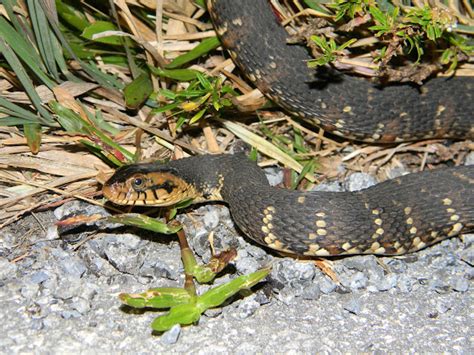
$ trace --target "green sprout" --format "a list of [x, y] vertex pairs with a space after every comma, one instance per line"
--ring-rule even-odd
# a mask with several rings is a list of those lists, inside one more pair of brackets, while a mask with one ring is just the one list
[[334, 9], [336, 12], [334, 21], [339, 21], [345, 17], [353, 18], [357, 15], [363, 15], [366, 11], [369, 6], [373, 6], [376, 2], [373, 0], [336, 0], [335, 2], [327, 5], [330, 8]]
[[240, 276], [228, 282], [213, 288], [201, 295], [197, 295], [193, 279], [201, 283], [207, 283], [212, 282], [217, 274], [224, 269], [237, 254], [234, 249], [228, 250], [213, 256], [208, 264], [199, 266], [189, 246], [179, 223], [174, 220], [167, 223], [161, 222], [153, 218], [138, 214], [124, 214], [119, 216], [107, 217], [108, 221], [141, 228], [164, 234], [172, 234], [177, 233], [179, 240], [182, 260], [185, 272], [185, 283], [183, 288], [169, 287], [153, 288], [139, 294], [121, 293], [119, 297], [122, 303], [134, 308], [170, 309], [167, 314], [157, 317], [151, 325], [152, 329], [157, 332], [163, 332], [170, 329], [175, 325], [189, 325], [198, 322], [202, 313], [208, 309], [218, 307], [231, 297], [241, 291], [250, 289], [269, 274], [271, 268], [265, 268], [250, 274]]
[[200, 73], [195, 72], [196, 79], [190, 82], [189, 86], [185, 89], [181, 91], [173, 91], [165, 89], [159, 91], [156, 97], [161, 97], [167, 104], [161, 107], [154, 109], [152, 113], [171, 112], [171, 116], [178, 116], [177, 127], [178, 129], [186, 122], [191, 125], [195, 123], [199, 120], [208, 112], [213, 110], [218, 111], [223, 108], [232, 106], [232, 100], [228, 97], [238, 95], [231, 86], [222, 84], [222, 80], [217, 77], [207, 77]]
[[327, 40], [321, 36], [311, 36], [311, 40], [317, 45], [322, 52], [322, 54], [317, 58], [308, 62], [308, 66], [311, 68], [318, 66], [322, 66], [335, 61], [343, 55], [343, 50], [345, 49], [358, 40], [353, 38], [340, 45], [337, 44], [333, 38]]

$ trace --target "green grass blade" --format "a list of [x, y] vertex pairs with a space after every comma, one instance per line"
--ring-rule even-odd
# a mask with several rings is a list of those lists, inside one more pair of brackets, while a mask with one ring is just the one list
[[165, 234], [173, 234], [177, 232], [182, 228], [180, 224], [178, 227], [171, 224], [167, 224], [141, 214], [130, 213], [116, 216], [107, 217], [107, 221], [114, 223], [120, 223], [125, 225], [137, 227], [148, 230], [158, 233]]
[[193, 49], [187, 53], [180, 56], [174, 59], [171, 63], [166, 66], [167, 69], [173, 69], [177, 68], [206, 54], [216, 48], [220, 45], [220, 40], [216, 37], [211, 37], [204, 40], [197, 46]]
[[27, 42], [5, 19], [4, 17], [0, 16], [0, 38], [12, 48], [12, 49], [30, 69], [50, 90], [56, 86], [55, 82], [45, 74], [46, 70], [42, 64], [42, 60], [31, 43]]
[[[234, 122], [226, 120], [219, 120], [223, 126], [245, 142], [254, 147], [263, 153], [277, 160], [283, 164], [295, 170], [300, 173], [303, 171], [303, 166], [298, 162], [280, 149], [276, 147], [271, 143], [254, 133], [250, 131], [246, 128]], [[315, 180], [314, 176], [307, 174], [306, 179], [310, 181], [310, 182], [314, 182]]]
[[47, 68], [48, 73], [54, 77], [58, 83], [60, 80], [59, 73], [57, 69], [54, 51], [53, 40], [54, 34], [51, 32], [48, 21], [41, 6], [40, 1], [31, 0], [27, 0], [30, 15], [37, 46], [43, 60]]
[[19, 59], [8, 45], [3, 38], [0, 38], [0, 51], [9, 64], [10, 66], [17, 76], [30, 100], [35, 108], [40, 114], [38, 118], [43, 124], [52, 125], [54, 121], [50, 113], [44, 108], [40, 98], [36, 91], [30, 78]]
[[31, 152], [36, 155], [39, 151], [41, 142], [42, 131], [41, 130], [41, 125], [36, 123], [32, 123], [34, 124], [25, 124], [23, 127], [26, 140]]
[[142, 105], [148, 98], [153, 91], [152, 83], [148, 73], [142, 72], [140, 75], [125, 87], [124, 92], [126, 107], [134, 109]]

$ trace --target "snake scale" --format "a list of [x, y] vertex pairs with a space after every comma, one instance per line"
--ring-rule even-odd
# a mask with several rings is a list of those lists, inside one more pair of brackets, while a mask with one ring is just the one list
[[[474, 228], [474, 166], [468, 166], [439, 169], [406, 175], [357, 192], [313, 192], [291, 191], [269, 186], [263, 171], [242, 154], [229, 155], [206, 155], [162, 163], [141, 163], [122, 167], [104, 184], [103, 195], [114, 203], [128, 205], [168, 206], [187, 199], [197, 203], [208, 201], [224, 201], [229, 205], [233, 219], [243, 232], [257, 242], [274, 249], [300, 255], [319, 256], [358, 254], [397, 255], [418, 250], [443, 239]], [[434, 137], [473, 138], [474, 79], [466, 77], [432, 79], [420, 89], [412, 86], [394, 85], [382, 88], [360, 78], [337, 75], [329, 80], [316, 77], [308, 70], [305, 61], [311, 58], [303, 47], [288, 45], [286, 31], [281, 27], [266, 0], [207, 0], [208, 8], [217, 32], [234, 60], [253, 83], [275, 102], [293, 114], [314, 120], [316, 124], [334, 133], [348, 138], [367, 141], [388, 142], [412, 140]]]

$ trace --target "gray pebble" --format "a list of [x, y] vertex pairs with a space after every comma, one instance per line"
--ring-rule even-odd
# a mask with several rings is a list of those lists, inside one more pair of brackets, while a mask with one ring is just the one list
[[49, 277], [50, 277], [48, 273], [44, 271], [37, 271], [39, 272], [35, 272], [32, 276], [31, 274], [30, 280], [32, 283], [39, 284], [49, 279]]
[[207, 309], [204, 313], [205, 316], [209, 318], [215, 318], [220, 315], [222, 314], [223, 310], [221, 307], [219, 307], [215, 308]]
[[367, 286], [368, 280], [367, 276], [363, 273], [359, 271], [356, 272], [350, 275], [339, 275], [339, 279], [340, 279], [342, 285], [351, 289], [352, 290], [356, 290], [365, 288]]
[[337, 285], [331, 280], [327, 277], [323, 277], [319, 282], [318, 284], [320, 289], [322, 293], [326, 294], [330, 294], [331, 293], [336, 289]]
[[164, 344], [169, 345], [175, 344], [178, 340], [181, 332], [181, 327], [178, 323], [170, 329], [162, 334], [160, 338], [160, 342]]
[[240, 250], [239, 249], [237, 258], [235, 261], [235, 266], [238, 272], [245, 275], [256, 271], [260, 268], [260, 264], [259, 263], [255, 258], [249, 257], [243, 257], [239, 256], [242, 255]]
[[334, 182], [322, 183], [318, 185], [317, 185], [311, 189], [311, 191], [315, 191], [334, 192], [340, 192], [344, 190], [341, 184], [337, 181], [332, 181]]
[[74, 310], [65, 310], [60, 313], [60, 314], [62, 318], [66, 319], [77, 318], [81, 317], [81, 315], [78, 311]]
[[4, 257], [0, 257], [0, 280], [1, 280], [14, 277], [17, 270], [17, 266], [15, 263], [11, 263], [8, 259]]
[[298, 262], [292, 259], [285, 259], [276, 262], [273, 267], [271, 273], [272, 278], [273, 278], [285, 285], [289, 285], [292, 287], [303, 286], [307, 284], [314, 278], [316, 269], [314, 264], [310, 263]]
[[216, 208], [209, 208], [207, 212], [203, 215], [204, 227], [205, 225], [206, 229], [210, 231], [214, 229], [218, 226], [219, 222], [219, 214]]
[[59, 279], [60, 283], [57, 288], [53, 289], [53, 295], [55, 298], [64, 300], [69, 299], [73, 297], [79, 293], [83, 286], [82, 280], [72, 277], [64, 277]]
[[468, 165], [474, 165], [474, 152], [470, 152], [466, 157], [465, 159], [465, 163], [466, 167]]
[[393, 288], [397, 285], [398, 275], [394, 274], [390, 274], [388, 275], [377, 283], [375, 285], [379, 291], [387, 291]]
[[260, 303], [255, 300], [254, 297], [250, 296], [245, 298], [240, 302], [240, 303], [238, 307], [238, 314], [239, 318], [244, 319], [249, 317], [254, 314], [259, 307], [260, 307]]
[[267, 178], [268, 181], [271, 186], [275, 186], [280, 184], [283, 182], [283, 178], [284, 176], [283, 172], [279, 167], [275, 166], [270, 166], [272, 167], [267, 167], [263, 169]]
[[314, 300], [318, 299], [321, 293], [321, 291], [319, 285], [313, 283], [307, 287], [304, 288], [302, 293], [301, 295], [303, 299], [308, 300]]
[[34, 283], [28, 283], [21, 288], [21, 294], [24, 298], [28, 299], [32, 299], [36, 297], [38, 293], [39, 289], [39, 285]]
[[403, 274], [399, 276], [397, 282], [397, 287], [401, 293], [408, 293], [412, 291], [413, 289], [413, 285], [415, 281], [410, 277], [407, 275], [406, 275]]
[[359, 300], [355, 298], [351, 298], [349, 301], [344, 304], [343, 308], [349, 312], [356, 315], [360, 313], [361, 309], [362, 308]]
[[88, 313], [91, 307], [89, 301], [81, 297], [73, 297], [72, 300], [71, 308], [77, 311], [81, 314], [83, 315]]
[[271, 302], [271, 299], [262, 291], [260, 290], [255, 293], [255, 301], [256, 301], [261, 305], [267, 304]]
[[452, 287], [455, 291], [460, 292], [464, 292], [468, 291], [469, 287], [469, 281], [466, 279], [462, 277], [458, 277], [455, 281], [454, 285]]
[[86, 266], [82, 260], [74, 256], [60, 260], [58, 264], [64, 273], [78, 278], [82, 277], [82, 276], [87, 270]]
[[120, 236], [120, 237], [117, 241], [108, 243], [104, 245], [104, 253], [110, 263], [119, 271], [132, 274], [136, 274], [144, 262], [146, 250], [140, 247], [142, 243], [140, 238], [136, 236], [128, 234], [125, 234]]
[[377, 180], [372, 176], [368, 174], [359, 172], [358, 173], [354, 173], [347, 177], [346, 181], [344, 183], [344, 188], [348, 191], [358, 191], [372, 186], [376, 184], [377, 184]]
[[174, 270], [174, 268], [166, 263], [159, 260], [154, 259], [150, 258], [146, 258], [143, 263], [142, 267], [140, 269], [139, 273], [143, 276], [147, 276], [155, 278], [166, 278], [172, 280], [177, 280], [179, 276], [177, 270]]
[[406, 272], [407, 268], [408, 268], [407, 264], [403, 260], [392, 258], [386, 262], [392, 272], [399, 274]]
[[470, 233], [468, 234], [464, 234], [462, 240], [465, 245], [469, 247], [473, 245], [474, 245], [474, 233]]

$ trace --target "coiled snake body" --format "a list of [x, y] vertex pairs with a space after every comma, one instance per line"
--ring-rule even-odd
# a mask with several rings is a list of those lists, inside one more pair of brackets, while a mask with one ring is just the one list
[[[103, 190], [105, 197], [118, 204], [166, 206], [191, 198], [196, 202], [220, 200], [228, 203], [234, 220], [243, 232], [256, 241], [273, 249], [304, 255], [319, 256], [351, 254], [376, 254], [395, 255], [418, 250], [447, 237], [453, 236], [474, 227], [474, 166], [469, 166], [441, 169], [408, 175], [384, 182], [360, 192], [299, 192], [270, 187], [262, 171], [244, 155], [199, 156], [162, 164], [158, 163], [136, 164], [120, 168], [106, 183]], [[230, 50], [231, 56], [258, 88], [280, 105], [296, 115], [312, 119], [320, 126], [342, 136], [359, 140], [385, 142], [411, 140], [432, 137], [473, 137], [474, 85], [472, 78], [432, 79], [421, 89], [395, 85], [381, 89], [360, 78], [339, 77], [325, 80], [316, 78], [308, 71], [305, 61], [310, 58], [305, 49], [286, 44], [287, 33], [279, 24], [265, 0], [208, 0], [208, 7], [217, 31], [225, 47]]]

